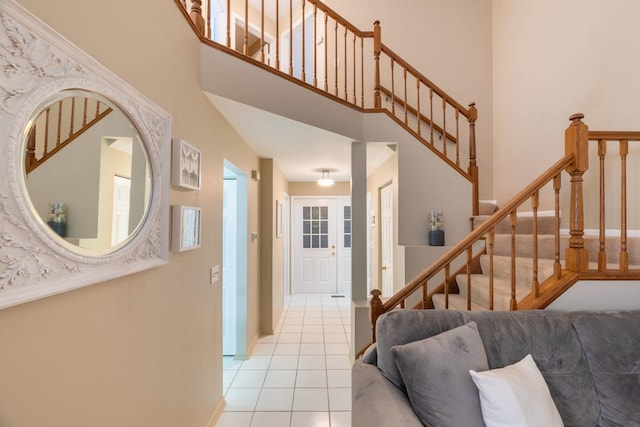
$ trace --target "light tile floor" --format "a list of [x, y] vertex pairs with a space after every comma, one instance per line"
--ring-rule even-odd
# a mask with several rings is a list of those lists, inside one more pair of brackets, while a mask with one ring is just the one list
[[288, 298], [283, 316], [274, 335], [260, 337], [249, 360], [241, 361], [228, 357], [223, 358], [223, 383], [226, 405], [215, 427], [351, 427], [351, 362], [349, 354], [351, 313], [350, 298], [333, 298], [329, 295], [295, 295]]

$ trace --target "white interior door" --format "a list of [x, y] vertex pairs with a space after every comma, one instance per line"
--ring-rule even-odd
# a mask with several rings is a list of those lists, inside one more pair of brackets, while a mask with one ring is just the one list
[[293, 250], [294, 254], [293, 271], [293, 293], [333, 293], [337, 292], [336, 267], [336, 200], [332, 198], [317, 199], [313, 198], [295, 198], [294, 203], [294, 213], [293, 217], [294, 229]]
[[380, 242], [381, 257], [380, 262], [382, 290], [382, 296], [392, 296], [394, 292], [393, 285], [393, 250], [394, 246], [393, 241], [393, 197], [391, 184], [380, 189]]
[[128, 238], [129, 234], [130, 197], [131, 189], [131, 179], [114, 175], [114, 190], [113, 205], [112, 228], [112, 245], [116, 245]]

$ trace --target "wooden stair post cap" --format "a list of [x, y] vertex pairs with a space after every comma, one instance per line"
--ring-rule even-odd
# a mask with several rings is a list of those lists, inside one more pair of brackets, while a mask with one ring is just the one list
[[583, 113], [576, 113], [572, 115], [569, 117], [570, 121], [581, 120], [585, 117]]

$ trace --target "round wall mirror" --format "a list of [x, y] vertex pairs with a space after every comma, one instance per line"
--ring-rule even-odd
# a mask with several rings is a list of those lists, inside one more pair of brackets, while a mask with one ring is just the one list
[[67, 90], [56, 93], [43, 102], [30, 119], [24, 133], [24, 185], [34, 214], [43, 227], [57, 241], [78, 253], [96, 256], [111, 253], [124, 245], [133, 237], [143, 224], [149, 208], [152, 182], [150, 162], [140, 134], [128, 116], [109, 100], [95, 93], [83, 90]]

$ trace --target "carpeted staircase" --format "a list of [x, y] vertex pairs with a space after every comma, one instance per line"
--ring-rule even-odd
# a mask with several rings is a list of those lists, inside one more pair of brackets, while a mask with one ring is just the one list
[[[494, 310], [509, 310], [511, 291], [511, 250], [512, 241], [510, 224], [508, 217], [496, 227], [493, 262]], [[530, 292], [533, 275], [533, 217], [524, 215], [518, 217], [516, 232], [516, 299], [521, 300]], [[551, 216], [538, 216], [538, 283], [542, 283], [552, 275], [555, 252], [555, 218]], [[480, 260], [481, 274], [471, 274], [471, 309], [474, 311], [489, 310], [489, 255], [481, 255]], [[458, 293], [449, 293], [449, 309], [467, 310], [467, 275], [463, 274], [456, 277]], [[608, 265], [616, 265], [619, 261], [620, 237], [607, 237], [605, 250], [607, 254]], [[640, 238], [628, 238], [627, 247], [630, 267], [640, 265]], [[594, 236], [585, 236], [585, 245], [589, 253], [590, 268], [596, 269], [599, 246], [599, 238]], [[431, 298], [435, 309], [445, 308], [445, 294], [437, 294]], [[561, 236], [560, 245], [560, 253], [562, 261], [568, 244], [569, 236]], [[489, 213], [472, 218], [475, 227], [488, 218]]]

